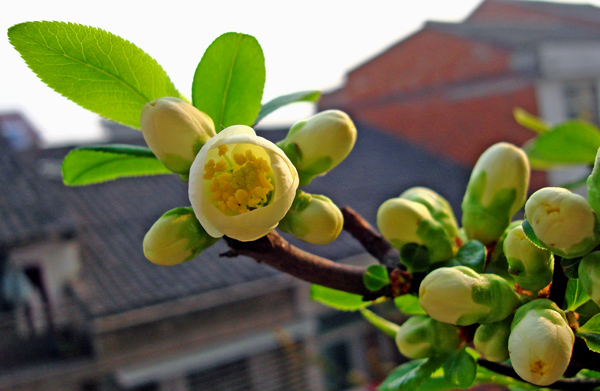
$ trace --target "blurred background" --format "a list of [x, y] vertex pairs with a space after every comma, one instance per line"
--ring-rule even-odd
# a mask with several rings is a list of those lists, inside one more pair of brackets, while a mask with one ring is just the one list
[[[70, 149], [83, 143], [123, 143], [144, 145], [141, 133], [90, 114], [43, 85], [6, 41], [1, 43], [0, 110], [0, 390], [126, 390], [147, 391], [228, 390], [371, 390], [402, 360], [392, 340], [361, 320], [357, 313], [333, 311], [309, 300], [309, 285], [248, 259], [219, 257], [227, 248], [221, 241], [194, 260], [174, 267], [158, 267], [144, 259], [141, 245], [144, 234], [160, 215], [171, 208], [188, 205], [186, 185], [173, 175], [120, 180], [87, 187], [64, 187], [60, 174], [61, 161]], [[575, 117], [598, 123], [598, 88], [600, 84], [600, 8], [592, 4], [514, 0], [476, 1], [377, 1], [362, 3], [305, 1], [284, 6], [282, 2], [228, 2], [220, 6], [198, 2], [189, 8], [184, 1], [170, 4], [106, 1], [94, 6], [81, 2], [21, 2], [0, 16], [2, 29], [27, 20], [63, 20], [100, 27], [128, 39], [156, 58], [184, 94], [204, 49], [222, 32], [239, 31], [255, 36], [263, 47], [268, 67], [264, 101], [282, 94], [314, 88], [324, 92], [318, 105], [296, 104], [263, 121], [258, 134], [275, 141], [282, 139], [293, 122], [318, 111], [335, 108], [347, 111], [358, 127], [358, 140], [350, 157], [328, 175], [314, 180], [306, 191], [327, 195], [340, 206], [349, 205], [374, 225], [378, 205], [412, 186], [428, 186], [448, 199], [460, 220], [460, 202], [474, 162], [489, 145], [502, 140], [521, 145], [535, 135], [515, 122], [512, 113], [517, 106], [554, 124]], [[285, 237], [302, 248], [338, 262], [366, 265], [376, 262], [347, 234], [343, 232], [337, 240], [326, 246], [313, 246]], [[585, 171], [585, 166], [567, 170], [533, 173], [530, 192]], [[376, 310], [401, 323], [394, 309], [383, 305]]]

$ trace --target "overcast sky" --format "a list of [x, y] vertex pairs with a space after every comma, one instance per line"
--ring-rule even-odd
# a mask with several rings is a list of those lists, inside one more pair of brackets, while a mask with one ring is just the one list
[[[461, 21], [479, 4], [480, 0], [379, 0], [361, 1], [313, 0], [291, 1], [244, 0], [236, 1], [155, 1], [105, 0], [96, 2], [57, 0], [14, 1], [0, 13], [0, 27], [4, 32], [0, 48], [0, 113], [21, 110], [41, 132], [45, 141], [58, 144], [71, 140], [95, 138], [100, 132], [98, 117], [64, 98], [43, 84], [28, 68], [6, 39], [6, 31], [10, 26], [24, 21], [53, 20], [79, 23], [101, 28], [131, 41], [155, 58], [164, 68], [180, 91], [189, 97], [194, 71], [204, 51], [215, 38], [225, 32], [234, 31], [256, 36], [263, 49], [266, 60], [267, 75], [263, 101], [291, 92], [308, 89], [329, 90], [339, 86], [347, 72], [418, 29], [428, 20]], [[271, 118], [270, 123], [290, 122], [310, 114], [310, 104], [300, 104]], [[593, 0], [588, 3], [600, 4], [600, 0]]]

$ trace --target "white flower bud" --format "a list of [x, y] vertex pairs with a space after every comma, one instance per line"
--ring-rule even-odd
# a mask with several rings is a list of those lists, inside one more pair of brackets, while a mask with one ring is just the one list
[[157, 220], [146, 234], [143, 241], [143, 247], [146, 258], [155, 264], [167, 266], [179, 264], [194, 258], [202, 251], [212, 245], [218, 240], [212, 237], [206, 233], [196, 218], [191, 208], [176, 208], [165, 213]]
[[312, 195], [298, 190], [296, 197], [292, 206], [284, 218], [280, 221], [279, 228], [283, 231], [289, 233], [306, 242], [320, 245], [329, 243], [336, 239], [342, 230], [344, 222], [343, 216], [341, 211], [328, 197], [321, 195]]
[[426, 358], [438, 354], [449, 353], [458, 348], [462, 343], [458, 326], [440, 322], [427, 316], [413, 316], [404, 322], [397, 333], [395, 340], [401, 354], [406, 357], [412, 359]]
[[251, 127], [240, 125], [226, 128], [207, 142], [198, 154], [190, 170], [189, 183], [189, 196], [191, 204], [198, 219], [206, 231], [213, 237], [227, 236], [240, 241], [253, 241], [265, 235], [275, 228], [288, 211], [294, 199], [298, 185], [298, 176], [296, 170], [282, 150], [268, 140], [257, 136]]
[[552, 253], [548, 250], [540, 248], [535, 245], [527, 238], [521, 225], [518, 225], [509, 231], [503, 243], [504, 252], [509, 266], [508, 272], [514, 276], [516, 282], [521, 288], [532, 291], [538, 291], [551, 284], [554, 267], [554, 258]]
[[429, 262], [432, 263], [449, 260], [454, 255], [454, 241], [451, 239], [441, 223], [435, 220], [427, 208], [423, 204], [401, 198], [394, 198], [384, 202], [378, 210], [377, 217], [377, 225], [382, 235], [395, 247], [400, 249], [407, 244], [411, 243], [426, 246], [429, 252]]
[[276, 144], [282, 148], [298, 170], [301, 186], [307, 185], [316, 176], [324, 175], [344, 160], [353, 148], [357, 135], [355, 125], [347, 114], [338, 110], [329, 110], [318, 113], [306, 120], [300, 121], [291, 127], [285, 139]]
[[592, 300], [600, 305], [600, 251], [594, 251], [584, 256], [580, 262], [578, 269], [579, 281], [582, 283], [585, 290], [589, 295]]
[[439, 268], [429, 273], [422, 281], [419, 290], [419, 303], [429, 316], [439, 321], [463, 326], [478, 323], [493, 323], [504, 319], [511, 315], [520, 303], [520, 298], [506, 281], [500, 277], [489, 274], [479, 274], [465, 266]]
[[509, 350], [511, 362], [514, 369], [521, 378], [536, 385], [543, 386], [549, 385], [560, 379], [569, 364], [574, 344], [574, 335], [562, 310], [554, 303], [547, 299], [536, 299], [522, 306], [516, 313], [511, 326], [511, 332], [509, 338]]
[[548, 249], [554, 253], [565, 258], [573, 258], [584, 255], [593, 249], [600, 240], [595, 215], [585, 198], [566, 189], [555, 187], [547, 187], [539, 190], [530, 196], [525, 206], [526, 217], [540, 242]]
[[141, 130], [145, 140], [149, 147], [159, 160], [171, 171], [186, 176], [198, 152], [207, 141], [216, 134], [212, 119], [207, 115], [188, 103], [180, 99], [172, 97], [164, 97], [152, 101], [143, 106], [141, 117]]
[[495, 144], [486, 150], [479, 158], [473, 169], [462, 204], [463, 215], [462, 220], [463, 227], [469, 239], [475, 239], [486, 245], [495, 241], [500, 237], [510, 222], [513, 216], [524, 204], [528, 187], [530, 174], [530, 167], [525, 151], [511, 144], [502, 142]]

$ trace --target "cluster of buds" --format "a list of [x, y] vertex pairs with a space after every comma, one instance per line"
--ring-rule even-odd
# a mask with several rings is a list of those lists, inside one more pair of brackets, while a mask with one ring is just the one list
[[[219, 238], [224, 235], [240, 241], [252, 241], [264, 236], [280, 224], [283, 230], [309, 243], [324, 244], [336, 239], [344, 226], [341, 210], [327, 197], [297, 191], [299, 186], [307, 184], [315, 177], [324, 175], [346, 158], [356, 141], [356, 127], [345, 113], [335, 110], [326, 111], [293, 125], [285, 139], [276, 144], [256, 135], [253, 129], [244, 125], [234, 125], [216, 133], [211, 118], [190, 104], [178, 98], [164, 97], [145, 104], [141, 114], [141, 130], [150, 149], [167, 168], [189, 182], [189, 197], [194, 216], [193, 220], [201, 232], [196, 240], [209, 245], [215, 242], [204, 238]], [[192, 230], [168, 229], [164, 227], [174, 224], [172, 215], [165, 214], [149, 231], [144, 242], [145, 255], [153, 262], [161, 264], [175, 264], [196, 256], [206, 245], [191, 245]], [[192, 217], [188, 212], [187, 217], [191, 225]]]

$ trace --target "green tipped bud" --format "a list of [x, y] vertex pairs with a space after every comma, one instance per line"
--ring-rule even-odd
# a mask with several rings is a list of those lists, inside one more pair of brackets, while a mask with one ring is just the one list
[[447, 200], [434, 191], [425, 187], [413, 187], [403, 192], [399, 197], [422, 204], [428, 209], [434, 219], [438, 221], [443, 226], [451, 240], [457, 241], [459, 228], [454, 213], [451, 206]]
[[591, 207], [594, 210], [597, 220], [600, 216], [600, 148], [597, 153], [594, 165], [591, 173], [587, 179], [587, 199]]
[[145, 140], [149, 147], [159, 160], [170, 170], [183, 176], [187, 176], [191, 165], [200, 149], [210, 138], [216, 135], [212, 119], [207, 115], [188, 103], [180, 99], [172, 97], [164, 97], [152, 101], [144, 105], [141, 115], [141, 129]]
[[547, 299], [536, 299], [524, 305], [518, 309], [513, 320], [508, 343], [511, 362], [514, 369], [521, 378], [536, 385], [543, 386], [550, 385], [559, 379], [564, 373], [570, 361], [574, 343], [574, 335], [563, 311], [554, 303]]
[[513, 280], [515, 277], [508, 273], [508, 268], [509, 268], [503, 248], [505, 240], [508, 234], [514, 227], [521, 226], [524, 220], [516, 220], [512, 221], [497, 241], [495, 246], [494, 246], [488, 261], [486, 265], [486, 270], [491, 272], [504, 278], [509, 282]]
[[509, 317], [501, 321], [487, 324], [479, 325], [476, 330], [473, 342], [476, 350], [484, 356], [486, 360], [494, 362], [503, 362], [509, 359], [508, 342], [512, 317]]
[[449, 353], [460, 347], [462, 343], [458, 326], [440, 322], [427, 316], [413, 316], [406, 321], [400, 328], [396, 335], [395, 341], [400, 353], [407, 358], [414, 359], [426, 358], [438, 354]]
[[[406, 244], [413, 243], [427, 247], [429, 255], [429, 264], [449, 260], [454, 254], [455, 242], [448, 234], [440, 222], [434, 219], [427, 207], [420, 203], [401, 198], [394, 198], [384, 202], [380, 207], [377, 214], [377, 224], [380, 232], [393, 246], [401, 250]], [[419, 265], [418, 271], [427, 270], [428, 265]]]
[[502, 142], [495, 144], [489, 148], [481, 155], [473, 169], [462, 204], [463, 215], [462, 224], [469, 239], [475, 239], [486, 245], [496, 241], [502, 234], [510, 222], [513, 216], [523, 205], [525, 201], [529, 181], [530, 171], [529, 163], [525, 152], [512, 144]]
[[504, 252], [509, 266], [508, 272], [514, 276], [515, 281], [521, 288], [532, 291], [538, 291], [551, 284], [554, 267], [554, 258], [552, 253], [548, 250], [540, 248], [533, 244], [527, 237], [521, 225], [513, 228], [508, 234], [503, 243]]
[[539, 190], [530, 196], [525, 206], [526, 217], [542, 245], [556, 254], [565, 258], [574, 258], [584, 255], [592, 250], [600, 241], [595, 214], [586, 200], [581, 196], [563, 188], [553, 187], [547, 187]]
[[328, 197], [321, 195], [312, 195], [298, 190], [294, 201], [290, 209], [286, 215], [279, 223], [279, 228], [283, 231], [289, 233], [306, 242], [314, 244], [326, 244], [335, 240], [341, 232], [344, 222], [343, 216], [341, 211]]
[[308, 185], [314, 177], [324, 175], [344, 160], [352, 149], [356, 140], [357, 132], [354, 124], [347, 114], [338, 110], [328, 110], [319, 113], [306, 120], [300, 121], [291, 127], [286, 138], [277, 144], [286, 154], [295, 166], [300, 177], [300, 186]]
[[500, 277], [489, 274], [479, 274], [466, 266], [456, 266], [436, 269], [427, 275], [421, 283], [419, 290], [419, 303], [429, 316], [442, 322], [463, 326], [478, 323], [491, 323], [500, 321], [510, 316], [521, 303], [519, 296], [514, 292], [510, 284]]
[[582, 284], [585, 290], [589, 295], [592, 300], [600, 305], [600, 251], [594, 251], [584, 256], [581, 260], [578, 269], [579, 280]]
[[146, 258], [152, 262], [159, 265], [168, 266], [179, 264], [195, 258], [200, 252], [217, 242], [220, 238], [214, 238], [206, 233], [195, 216], [191, 207], [182, 207], [173, 209], [165, 213], [157, 220], [146, 234], [143, 241], [143, 247]]

